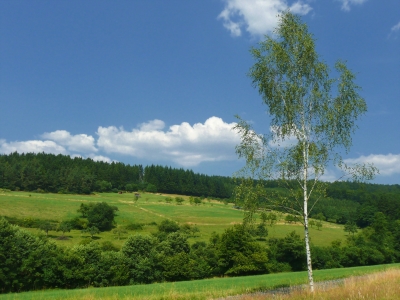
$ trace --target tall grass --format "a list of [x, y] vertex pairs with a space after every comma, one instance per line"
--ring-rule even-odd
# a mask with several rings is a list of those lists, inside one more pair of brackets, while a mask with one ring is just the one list
[[400, 299], [400, 269], [390, 269], [390, 270], [357, 277], [352, 277], [345, 279], [342, 283], [330, 288], [325, 288], [317, 289], [313, 294], [306, 290], [296, 291], [286, 295], [279, 294], [273, 295], [261, 295], [251, 294], [235, 297], [235, 300], [265, 300], [269, 299], [284, 300], [306, 300], [310, 299], [333, 300], [342, 300], [346, 299], [351, 300], [366, 299], [370, 300], [375, 299], [396, 300]]

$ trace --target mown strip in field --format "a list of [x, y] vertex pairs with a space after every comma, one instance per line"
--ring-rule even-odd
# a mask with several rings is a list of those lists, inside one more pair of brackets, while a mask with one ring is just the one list
[[[43, 300], [52, 299], [56, 300], [85, 299], [103, 299], [108, 300], [121, 299], [148, 300], [165, 299], [209, 299], [250, 292], [260, 290], [266, 290], [273, 289], [277, 287], [299, 285], [307, 282], [307, 272], [293, 272], [291, 273], [284, 273], [253, 276], [209, 279], [192, 281], [175, 282], [119, 287], [96, 288], [69, 290], [56, 290], [29, 292], [0, 295], [0, 300]], [[393, 268], [400, 269], [400, 264], [392, 264], [388, 265], [381, 265], [361, 267], [321, 270], [315, 271], [315, 281], [321, 281], [363, 275], [390, 269]]]

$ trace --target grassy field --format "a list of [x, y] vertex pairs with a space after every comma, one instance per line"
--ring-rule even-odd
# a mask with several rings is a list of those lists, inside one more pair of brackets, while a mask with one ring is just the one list
[[[117, 206], [119, 210], [116, 219], [117, 225], [125, 225], [133, 222], [147, 224], [154, 222], [159, 223], [165, 219], [173, 220], [181, 224], [188, 223], [197, 225], [200, 230], [198, 237], [189, 239], [191, 242], [198, 241], [207, 241], [213, 231], [221, 233], [227, 228], [242, 221], [243, 212], [233, 208], [231, 203], [227, 205], [215, 200], [204, 200], [202, 205], [196, 206], [190, 205], [188, 197], [182, 196], [185, 200], [183, 205], [167, 204], [164, 199], [168, 196], [172, 197], [176, 195], [167, 195], [144, 193], [135, 204], [134, 194], [126, 193], [122, 194], [112, 193], [104, 193], [93, 195], [73, 195], [18, 192], [2, 192], [0, 196], [0, 216], [5, 216], [21, 218], [33, 218], [59, 221], [80, 216], [77, 210], [81, 203], [98, 202], [105, 202], [111, 205]], [[316, 245], [329, 245], [332, 241], [345, 238], [343, 227], [339, 225], [324, 222], [321, 230], [310, 228], [312, 241]], [[268, 227], [269, 237], [283, 237], [288, 233], [294, 230], [303, 237], [303, 227], [299, 224], [286, 224], [280, 220], [276, 226]], [[141, 233], [148, 234], [157, 230], [155, 225], [145, 225], [142, 231], [131, 231], [119, 240], [110, 232], [103, 232], [95, 237], [100, 241], [112, 241], [116, 246], [121, 246], [129, 234]], [[88, 236], [77, 230], [73, 230], [66, 234], [70, 239], [61, 241], [56, 239], [62, 234], [51, 230], [49, 234], [58, 244], [68, 246], [77, 244]], [[27, 229], [35, 233], [39, 233], [38, 229]]]
[[[179, 299], [210, 299], [248, 293], [261, 290], [270, 290], [278, 287], [299, 285], [307, 282], [307, 272], [293, 272], [291, 273], [285, 273], [240, 277], [207, 279], [203, 280], [168, 283], [119, 287], [100, 288], [69, 290], [53, 290], [0, 295], [0, 300], [45, 300], [49, 299], [70, 300], [74, 299], [81, 300], [97, 299], [112, 300], [121, 299], [126, 300], [130, 299], [134, 300]], [[394, 264], [390, 265], [384, 265], [336, 269], [314, 271], [315, 281], [322, 281], [363, 275], [390, 270], [400, 271], [400, 264]], [[365, 297], [363, 298], [346, 298], [349, 299], [382, 299]], [[255, 296], [245, 296], [245, 299], [253, 299]], [[297, 298], [300, 299], [312, 299], [308, 293], [306, 298]], [[399, 277], [397, 277], [397, 288], [399, 283]], [[313, 299], [324, 299], [324, 298], [317, 297]], [[331, 298], [334, 299], [347, 299], [345, 298]], [[266, 297], [257, 299], [268, 299]], [[320, 295], [317, 290], [316, 295]]]

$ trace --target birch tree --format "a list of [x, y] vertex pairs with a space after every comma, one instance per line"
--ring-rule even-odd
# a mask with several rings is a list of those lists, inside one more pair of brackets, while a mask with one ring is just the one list
[[[352, 135], [357, 127], [356, 120], [367, 111], [366, 101], [358, 94], [360, 89], [355, 83], [355, 75], [347, 67], [345, 62], [339, 60], [335, 65], [335, 78], [331, 78], [328, 66], [320, 58], [315, 49], [315, 41], [306, 24], [298, 17], [287, 11], [280, 16], [280, 21], [273, 35], [267, 36], [257, 47], [250, 49], [256, 63], [250, 69], [249, 76], [252, 80], [254, 87], [258, 89], [271, 121], [266, 134], [257, 134], [249, 123], [237, 116], [238, 122], [234, 129], [241, 135], [241, 143], [235, 148], [238, 156], [245, 159], [246, 164], [236, 175], [241, 182], [235, 191], [236, 199], [242, 202], [246, 211], [244, 223], [251, 222], [261, 201], [273, 208], [298, 216], [304, 228], [308, 275], [310, 290], [314, 290], [311, 256], [309, 241], [309, 216], [315, 203], [324, 195], [326, 184], [323, 179], [328, 167], [342, 170], [337, 180], [349, 179], [360, 180], [372, 179], [377, 170], [373, 165], [347, 165], [342, 157], [349, 151], [352, 141]], [[287, 192], [276, 194], [268, 194], [264, 184], [266, 180], [277, 180], [281, 186], [286, 188]]]

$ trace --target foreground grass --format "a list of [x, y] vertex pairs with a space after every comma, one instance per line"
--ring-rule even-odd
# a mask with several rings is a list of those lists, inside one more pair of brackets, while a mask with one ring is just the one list
[[[360, 277], [352, 277], [345, 279], [343, 283], [336, 286], [324, 289], [318, 289], [312, 294], [308, 291], [296, 291], [288, 295], [279, 295], [273, 296], [273, 299], [280, 300], [306, 300], [310, 299], [331, 300], [340, 300], [347, 299], [351, 300], [362, 299], [375, 299], [396, 300], [400, 298], [400, 269], [391, 269], [386, 271], [371, 274]], [[263, 300], [272, 299], [272, 295], [259, 295], [252, 294], [239, 297], [236, 300]]]
[[[307, 282], [307, 272], [294, 272], [292, 273], [285, 273], [229, 278], [220, 278], [192, 281], [120, 287], [98, 288], [70, 290], [53, 290], [0, 295], [0, 300], [45, 300], [49, 299], [70, 300], [74, 299], [83, 300], [101, 299], [108, 300], [127, 299], [140, 300], [148, 299], [151, 300], [162, 300], [172, 299], [176, 300], [191, 299], [197, 300], [217, 298], [232, 295], [244, 294], [260, 290], [270, 290], [278, 287], [299, 285]], [[364, 275], [384, 271], [388, 271], [388, 274], [397, 274], [400, 272], [400, 264], [372, 266], [324, 270], [315, 271], [315, 281], [322, 281]], [[317, 293], [314, 299], [399, 299], [397, 298], [371, 298], [366, 296], [363, 298], [340, 297], [334, 298], [320, 298]], [[305, 292], [294, 295], [300, 298], [281, 298], [284, 299], [313, 299], [311, 295]], [[380, 275], [376, 275], [370, 280], [375, 280], [376, 284], [386, 284], [384, 279], [380, 280]], [[397, 282], [397, 292], [399, 285], [399, 276], [387, 275]], [[350, 278], [347, 284], [350, 294], [350, 290], [355, 288]], [[264, 296], [264, 298], [257, 298], [253, 295], [247, 295], [245, 299], [269, 299]], [[357, 296], [357, 290], [354, 290], [353, 296]], [[369, 296], [372, 291], [366, 291]], [[395, 270], [391, 273], [388, 270]], [[371, 285], [366, 284], [365, 288]], [[358, 282], [354, 280], [354, 284]]]

